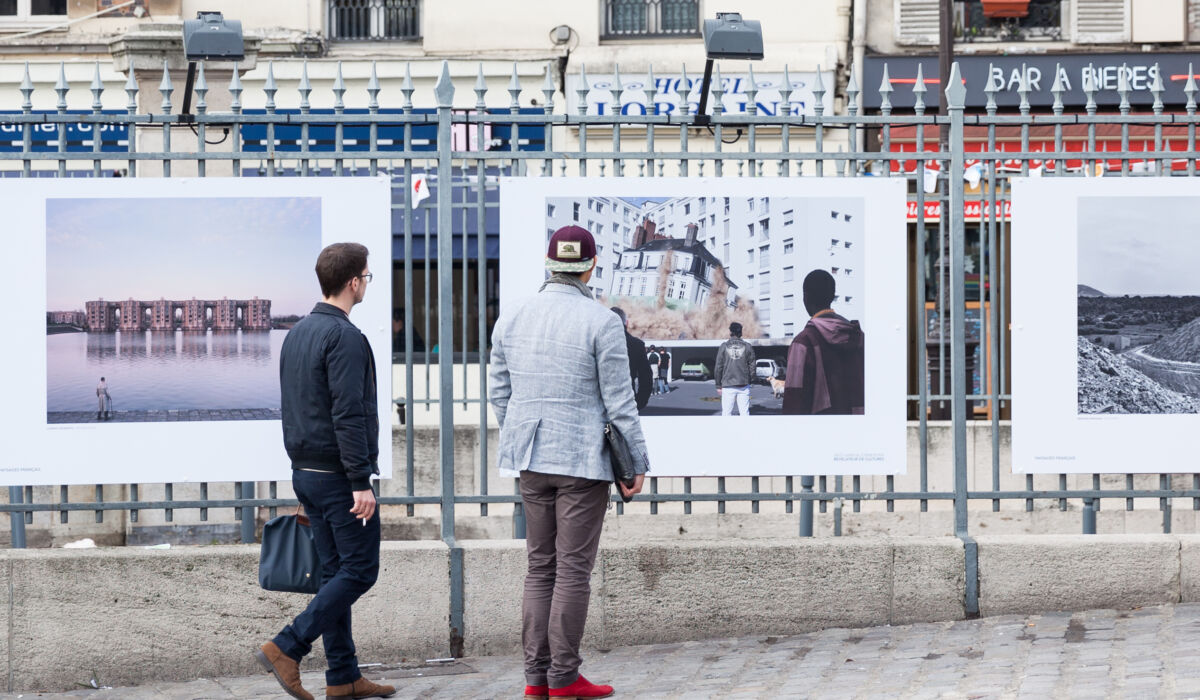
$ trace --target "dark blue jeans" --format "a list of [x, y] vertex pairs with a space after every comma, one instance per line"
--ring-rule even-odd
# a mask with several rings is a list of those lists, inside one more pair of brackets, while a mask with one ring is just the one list
[[354, 501], [349, 483], [344, 475], [296, 470], [293, 474], [293, 487], [310, 520], [322, 567], [322, 585], [306, 609], [279, 633], [273, 641], [288, 656], [298, 661], [311, 652], [312, 644], [318, 637], [322, 638], [328, 666], [326, 681], [328, 685], [349, 684], [361, 677], [351, 627], [351, 607], [376, 581], [379, 569], [380, 525], [378, 509], [365, 526], [350, 511]]

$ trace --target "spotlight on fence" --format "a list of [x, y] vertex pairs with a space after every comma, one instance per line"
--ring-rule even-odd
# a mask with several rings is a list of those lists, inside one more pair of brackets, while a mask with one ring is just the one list
[[185, 57], [189, 62], [182, 112], [185, 115], [189, 113], [197, 61], [212, 60], [241, 61], [244, 57], [244, 41], [241, 20], [226, 20], [221, 12], [199, 11], [195, 20], [186, 20], [183, 24], [183, 41]]
[[718, 58], [726, 58], [752, 60], [762, 60], [764, 56], [762, 31], [760, 21], [743, 19], [740, 13], [726, 12], [717, 14], [717, 18], [704, 20], [703, 35], [707, 58], [701, 89], [700, 101], [694, 122], [695, 126], [706, 126], [711, 120], [706, 112], [714, 60]]

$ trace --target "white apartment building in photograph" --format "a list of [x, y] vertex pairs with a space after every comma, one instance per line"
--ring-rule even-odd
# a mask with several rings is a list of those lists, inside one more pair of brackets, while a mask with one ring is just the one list
[[855, 198], [753, 197], [704, 196], [660, 199], [603, 197], [548, 198], [546, 206], [546, 237], [561, 226], [573, 224], [589, 229], [597, 241], [598, 261], [590, 286], [598, 296], [643, 298], [648, 301], [657, 297], [661, 265], [671, 251], [666, 298], [675, 309], [704, 304], [712, 290], [716, 268], [722, 268], [729, 283], [729, 302], [753, 302], [766, 337], [785, 340], [798, 333], [808, 316], [803, 304], [802, 281], [812, 269], [824, 268], [834, 276], [838, 288], [833, 309], [849, 319], [860, 319], [863, 307], [863, 201]]

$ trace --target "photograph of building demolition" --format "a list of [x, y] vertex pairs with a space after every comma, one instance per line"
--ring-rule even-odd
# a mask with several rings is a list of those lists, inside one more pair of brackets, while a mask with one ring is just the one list
[[[708, 196], [648, 197], [604, 196], [546, 197], [545, 202], [545, 234], [547, 239], [561, 226], [576, 225], [589, 229], [597, 243], [597, 264], [589, 285], [600, 302], [625, 311], [629, 332], [647, 343], [651, 363], [657, 362], [666, 386], [659, 382], [642, 415], [725, 415], [718, 391], [718, 351], [731, 336], [731, 324], [738, 324], [753, 353], [749, 415], [779, 415], [784, 413], [784, 390], [790, 345], [810, 320], [803, 293], [803, 279], [816, 269], [827, 272], [834, 286], [832, 302], [819, 305], [845, 319], [861, 323], [865, 302], [863, 199], [850, 197]], [[856, 365], [862, 367], [861, 325], [859, 329]], [[859, 387], [863, 370], [857, 369]]]
[[1080, 198], [1079, 203], [1077, 310], [1078, 346], [1078, 412], [1082, 414], [1184, 414], [1200, 412], [1200, 277], [1200, 243], [1191, 229], [1177, 224], [1192, 219], [1200, 201], [1191, 197], [1151, 197], [1139, 199], [1137, 208], [1129, 206], [1128, 200], [1107, 198]]
[[279, 414], [278, 353], [288, 328], [309, 311], [319, 292], [310, 270], [321, 245], [320, 198], [65, 198], [46, 201], [46, 362], [47, 423], [215, 421], [277, 419]]

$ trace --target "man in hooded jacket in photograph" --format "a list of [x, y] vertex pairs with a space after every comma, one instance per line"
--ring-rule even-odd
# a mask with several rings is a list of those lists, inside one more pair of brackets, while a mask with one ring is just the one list
[[836, 296], [836, 285], [833, 276], [822, 268], [807, 274], [802, 285], [803, 303], [810, 316], [803, 330], [793, 340], [789, 349], [783, 401], [783, 413], [791, 415], [861, 415], [864, 411], [864, 335], [857, 320], [849, 320], [839, 315], [831, 308]]

